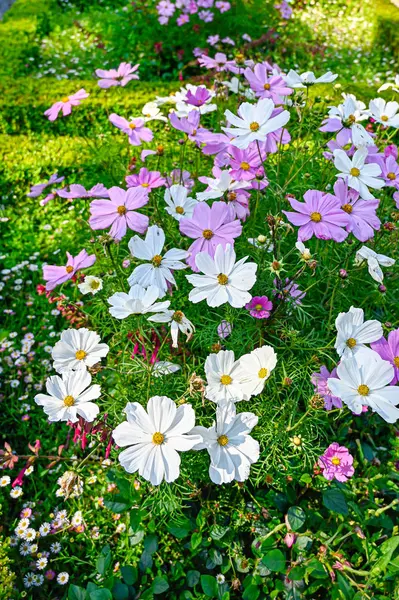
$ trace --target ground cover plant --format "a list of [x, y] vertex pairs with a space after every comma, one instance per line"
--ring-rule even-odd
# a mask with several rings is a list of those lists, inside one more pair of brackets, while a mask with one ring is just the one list
[[0, 25], [1, 44], [1, 153], [2, 301], [1, 352], [3, 416], [0, 481], [2, 598], [134, 599], [257, 598], [383, 600], [399, 597], [398, 471], [399, 364], [398, 271], [399, 162], [398, 156], [399, 90], [397, 29], [398, 11], [390, 2], [356, 3], [167, 2], [26, 2], [18, 0]]

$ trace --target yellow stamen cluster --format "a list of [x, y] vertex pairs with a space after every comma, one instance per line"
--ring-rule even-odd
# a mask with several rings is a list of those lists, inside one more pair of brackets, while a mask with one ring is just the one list
[[83, 360], [87, 355], [87, 353], [83, 350], [77, 350], [75, 354], [75, 358], [78, 360]]
[[250, 164], [248, 162], [244, 161], [242, 163], [241, 161], [240, 167], [242, 170], [247, 171], [250, 169]]
[[310, 215], [310, 219], [314, 222], [318, 223], [319, 222], [322, 220], [322, 216], [320, 212], [312, 212]]
[[69, 395], [65, 397], [63, 401], [65, 406], [70, 407], [74, 405], [75, 403], [75, 399], [70, 395]]
[[172, 317], [173, 320], [178, 323], [181, 323], [184, 317], [184, 313], [181, 311], [175, 311]]
[[208, 240], [212, 238], [214, 234], [213, 235], [213, 231], [209, 229], [205, 229], [204, 231], [203, 229], [203, 237]]
[[250, 123], [250, 129], [253, 133], [254, 132], [258, 131], [260, 127], [259, 123], [255, 122], [251, 122], [253, 123]]
[[357, 390], [358, 392], [361, 396], [365, 396], [369, 395], [370, 390], [368, 386], [364, 384], [360, 384]]
[[136, 124], [134, 123], [129, 123], [129, 128], [133, 130], [136, 128]]
[[332, 464], [336, 466], [339, 466], [341, 462], [340, 458], [337, 457], [333, 457], [331, 460]]
[[217, 439], [218, 444], [223, 447], [227, 445], [229, 441], [228, 437], [226, 435], [222, 435], [217, 438]]
[[73, 270], [73, 266], [69, 265], [67, 266], [66, 267], [66, 271], [67, 273], [71, 273], [74, 269]]
[[155, 445], [161, 445], [164, 441], [165, 437], [163, 434], [159, 432], [156, 432], [153, 434], [152, 441]]
[[262, 379], [266, 378], [266, 377], [268, 374], [268, 370], [265, 368], [261, 368], [258, 373], [258, 377]]
[[160, 255], [154, 255], [154, 256], [151, 261], [154, 267], [159, 267], [162, 261], [162, 256]]
[[221, 285], [227, 285], [228, 281], [228, 276], [222, 273], [220, 273], [217, 277], [218, 283]]
[[220, 381], [222, 384], [223, 385], [230, 385], [232, 382], [233, 381], [230, 375], [227, 375], [225, 374], [221, 376]]
[[360, 174], [360, 170], [358, 168], [354, 167], [350, 169], [350, 175], [354, 177], [358, 177]]
[[348, 214], [351, 214], [353, 210], [353, 206], [351, 204], [347, 203], [348, 204], [344, 204], [341, 208]]
[[121, 205], [117, 207], [117, 210], [118, 214], [122, 216], [126, 214], [127, 210], [125, 206]]
[[176, 213], [180, 214], [184, 214], [185, 212], [183, 207], [181, 206], [177, 206], [176, 209]]
[[351, 349], [355, 347], [357, 342], [356, 341], [354, 338], [350, 338], [346, 341], [346, 345]]

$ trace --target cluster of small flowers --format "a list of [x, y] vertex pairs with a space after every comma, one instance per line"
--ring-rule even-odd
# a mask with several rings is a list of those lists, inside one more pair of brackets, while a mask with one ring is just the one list
[[181, 26], [189, 22], [192, 15], [197, 15], [199, 19], [206, 23], [212, 22], [216, 11], [224, 13], [230, 10], [231, 6], [230, 2], [222, 0], [160, 0], [156, 7], [159, 16], [158, 20], [160, 24], [164, 25], [168, 24], [171, 17], [178, 15], [176, 21], [177, 25]]

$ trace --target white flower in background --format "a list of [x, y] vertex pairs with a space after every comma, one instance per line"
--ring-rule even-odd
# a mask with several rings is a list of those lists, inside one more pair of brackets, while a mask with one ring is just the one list
[[246, 263], [247, 256], [235, 263], [236, 255], [232, 246], [227, 244], [225, 250], [221, 244], [217, 246], [213, 260], [206, 252], [198, 253], [195, 259], [197, 267], [205, 275], [186, 275], [187, 280], [194, 286], [189, 295], [190, 302], [197, 303], [206, 299], [208, 306], [215, 307], [227, 303], [236, 308], [240, 308], [250, 301], [252, 297], [248, 290], [252, 288], [256, 281], [257, 263]]
[[309, 71], [300, 74], [295, 71], [291, 69], [287, 75], [283, 75], [283, 78], [288, 86], [292, 88], [304, 88], [320, 83], [332, 83], [338, 76], [338, 74], [334, 74], [330, 71], [317, 78], [313, 72]]
[[395, 264], [395, 260], [389, 257], [382, 254], [377, 253], [371, 249], [363, 245], [356, 253], [355, 264], [360, 265], [367, 261], [369, 273], [373, 279], [379, 283], [382, 283], [384, 276], [383, 272], [380, 265], [387, 267], [391, 266]]
[[355, 152], [352, 159], [348, 157], [344, 150], [338, 149], [334, 151], [334, 166], [340, 171], [337, 176], [347, 181], [348, 186], [359, 192], [360, 196], [365, 200], [374, 199], [368, 188], [381, 189], [385, 184], [384, 180], [376, 178], [381, 174], [381, 169], [379, 165], [375, 163], [365, 164], [365, 161], [368, 156], [368, 152], [366, 148], [362, 147]]
[[380, 92], [388, 89], [392, 89], [394, 92], [399, 93], [399, 74], [395, 76], [395, 79], [393, 83], [386, 83], [381, 86], [378, 90], [378, 92]]
[[225, 193], [235, 191], [233, 190], [247, 188], [251, 186], [250, 181], [235, 181], [231, 176], [228, 171], [222, 171], [219, 178], [204, 177], [203, 179], [207, 184], [210, 190], [198, 193], [196, 196], [199, 201], [205, 201], [211, 199], [221, 198]]
[[0, 478], [0, 487], [5, 487], [10, 484], [11, 480], [11, 478], [9, 476], [5, 475]]
[[183, 404], [177, 408], [175, 403], [169, 398], [165, 396], [156, 396], [149, 399], [147, 406], [147, 411], [137, 402], [127, 404], [124, 411], [128, 420], [115, 427], [113, 438], [119, 447], [129, 447], [119, 454], [119, 462], [128, 473], [136, 472], [154, 485], [159, 485], [163, 479], [169, 483], [177, 479], [180, 471], [180, 457], [178, 452], [191, 450], [202, 438], [198, 435], [190, 435], [189, 433], [195, 426], [195, 413], [190, 404]]
[[229, 350], [222, 350], [217, 353], [210, 354], [207, 358], [204, 365], [207, 382], [205, 396], [210, 400], [217, 403], [223, 400], [230, 400], [234, 402], [242, 400], [248, 400], [249, 396], [245, 394], [241, 381], [242, 375], [240, 367], [240, 362], [235, 360], [234, 352]]
[[59, 583], [61, 585], [65, 585], [69, 580], [69, 574], [66, 572], [60, 572], [57, 576], [57, 583]]
[[399, 116], [398, 112], [399, 108], [399, 103], [395, 101], [386, 102], [383, 98], [378, 98], [370, 101], [369, 106], [370, 116], [377, 122], [385, 126], [386, 127], [390, 126], [395, 128], [399, 128]]
[[243, 86], [237, 77], [233, 77], [230, 81], [222, 81], [222, 84], [232, 93], [237, 94], [239, 93], [244, 95], [248, 99], [253, 101], [256, 97], [255, 92], [250, 88]]
[[79, 416], [91, 423], [97, 416], [99, 412], [99, 407], [92, 401], [98, 398], [101, 394], [101, 389], [99, 384], [91, 385], [92, 378], [89, 372], [85, 370], [65, 372], [60, 376], [52, 376], [47, 379], [46, 384], [48, 395], [44, 394], [39, 394], [35, 396], [35, 403], [43, 407], [44, 412], [48, 415], [50, 422], [61, 421], [70, 421], [74, 423], [78, 421]]
[[133, 257], [142, 260], [149, 261], [149, 264], [144, 264], [136, 267], [128, 279], [129, 285], [139, 284], [144, 287], [155, 286], [159, 289], [159, 298], [164, 297], [168, 289], [168, 283], [176, 286], [176, 282], [174, 277], [172, 271], [188, 268], [182, 261], [187, 258], [189, 254], [183, 250], [175, 249], [168, 250], [162, 257], [162, 252], [165, 241], [165, 235], [163, 230], [156, 225], [149, 227], [144, 241], [137, 235], [130, 239], [128, 246]]
[[89, 293], [94, 295], [103, 288], [102, 279], [94, 276], [85, 276], [84, 281], [78, 285], [80, 292], [85, 295]]
[[268, 238], [264, 235], [259, 235], [255, 238], [248, 238], [247, 241], [252, 245], [259, 249], [261, 249], [268, 252], [272, 252], [274, 247], [272, 242], [268, 240]]
[[129, 293], [121, 292], [117, 292], [108, 298], [108, 302], [111, 306], [109, 309], [110, 314], [117, 319], [124, 319], [134, 314], [143, 314], [161, 312], [167, 309], [170, 305], [170, 301], [156, 303], [159, 297], [159, 291], [158, 287], [152, 285], [146, 289], [137, 283], [130, 288]]
[[258, 418], [254, 413], [244, 412], [237, 415], [234, 403], [230, 401], [223, 401], [216, 407], [216, 421], [210, 429], [200, 426], [196, 427], [191, 431], [202, 436], [203, 441], [195, 446], [195, 450], [207, 449], [211, 459], [209, 474], [212, 481], [217, 484], [229, 483], [234, 480], [241, 482], [249, 477], [251, 464], [255, 463], [259, 458], [259, 443], [248, 434], [258, 422]]
[[239, 375], [242, 388], [247, 398], [260, 394], [263, 390], [266, 382], [277, 363], [277, 357], [272, 346], [265, 345], [257, 348], [250, 353], [242, 356], [239, 360]]
[[92, 366], [101, 361], [101, 358], [105, 357], [109, 351], [109, 345], [100, 342], [100, 337], [97, 333], [86, 328], [72, 329], [64, 330], [61, 334], [60, 340], [57, 342], [52, 350], [53, 366], [58, 373], [63, 373], [72, 370], [81, 370]]
[[159, 361], [154, 364], [152, 370], [152, 375], [155, 377], [159, 377], [171, 374], [176, 372], [181, 369], [180, 365], [174, 364], [168, 361]]
[[162, 113], [159, 108], [156, 102], [149, 102], [144, 105], [142, 112], [144, 118], [144, 122], [148, 122], [154, 120], [159, 120], [165, 122], [169, 121]]
[[364, 314], [363, 310], [352, 306], [348, 312], [339, 313], [336, 319], [335, 323], [337, 331], [337, 337], [334, 346], [342, 360], [346, 359], [361, 351], [373, 352], [364, 345], [379, 340], [383, 335], [383, 331], [381, 323], [375, 320], [364, 321]]
[[266, 141], [267, 135], [285, 126], [290, 117], [290, 113], [286, 110], [280, 112], [272, 118], [272, 114], [276, 107], [274, 103], [271, 99], [261, 99], [255, 104], [245, 103], [241, 104], [238, 110], [238, 116], [234, 115], [229, 109], [224, 112], [226, 118], [233, 127], [221, 127], [224, 131], [235, 137], [231, 140], [231, 144], [241, 149], [246, 149], [253, 141]]
[[328, 388], [334, 396], [338, 397], [356, 414], [360, 414], [363, 406], [367, 406], [377, 413], [388, 423], [394, 423], [399, 417], [399, 409], [395, 407], [399, 402], [398, 387], [389, 385], [394, 376], [394, 368], [390, 362], [383, 360], [374, 350], [367, 353], [360, 352], [337, 365], [337, 378], [331, 378], [327, 380]]
[[193, 214], [194, 208], [198, 202], [194, 198], [188, 197], [188, 189], [182, 185], [175, 184], [165, 190], [164, 199], [167, 205], [165, 211], [178, 221], [182, 218], [191, 218]]
[[369, 116], [364, 103], [360, 101], [358, 101], [354, 95], [349, 94], [344, 97], [344, 102], [336, 107], [331, 105], [328, 115], [328, 118], [338, 121], [342, 127], [351, 128], [351, 135], [353, 144], [357, 147], [367, 145], [373, 145], [374, 141], [370, 134], [366, 130], [359, 122], [368, 118]]
[[306, 262], [310, 260], [312, 257], [309, 248], [305, 247], [305, 245], [301, 242], [296, 242], [295, 246], [297, 250], [298, 250], [300, 254], [302, 259]]
[[179, 331], [186, 335], [186, 341], [190, 340], [195, 330], [193, 323], [188, 319], [187, 319], [182, 311], [174, 311], [169, 309], [148, 318], [149, 321], [161, 323], [169, 323], [171, 329], [172, 345], [173, 349], [178, 347], [178, 339]]

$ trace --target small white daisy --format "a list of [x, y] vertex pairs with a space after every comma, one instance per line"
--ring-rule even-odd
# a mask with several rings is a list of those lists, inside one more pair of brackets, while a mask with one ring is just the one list
[[64, 585], [68, 583], [69, 579], [69, 574], [66, 572], [60, 572], [57, 576], [57, 581], [60, 585]]
[[62, 373], [73, 370], [82, 370], [92, 366], [101, 361], [101, 358], [106, 356], [109, 351], [108, 345], [100, 342], [100, 337], [97, 333], [86, 328], [70, 329], [62, 331], [61, 337], [52, 350], [52, 357], [54, 361], [53, 367], [58, 373]]
[[78, 285], [80, 292], [85, 295], [89, 293], [94, 295], [100, 291], [103, 287], [102, 279], [94, 276], [85, 276], [84, 281]]

